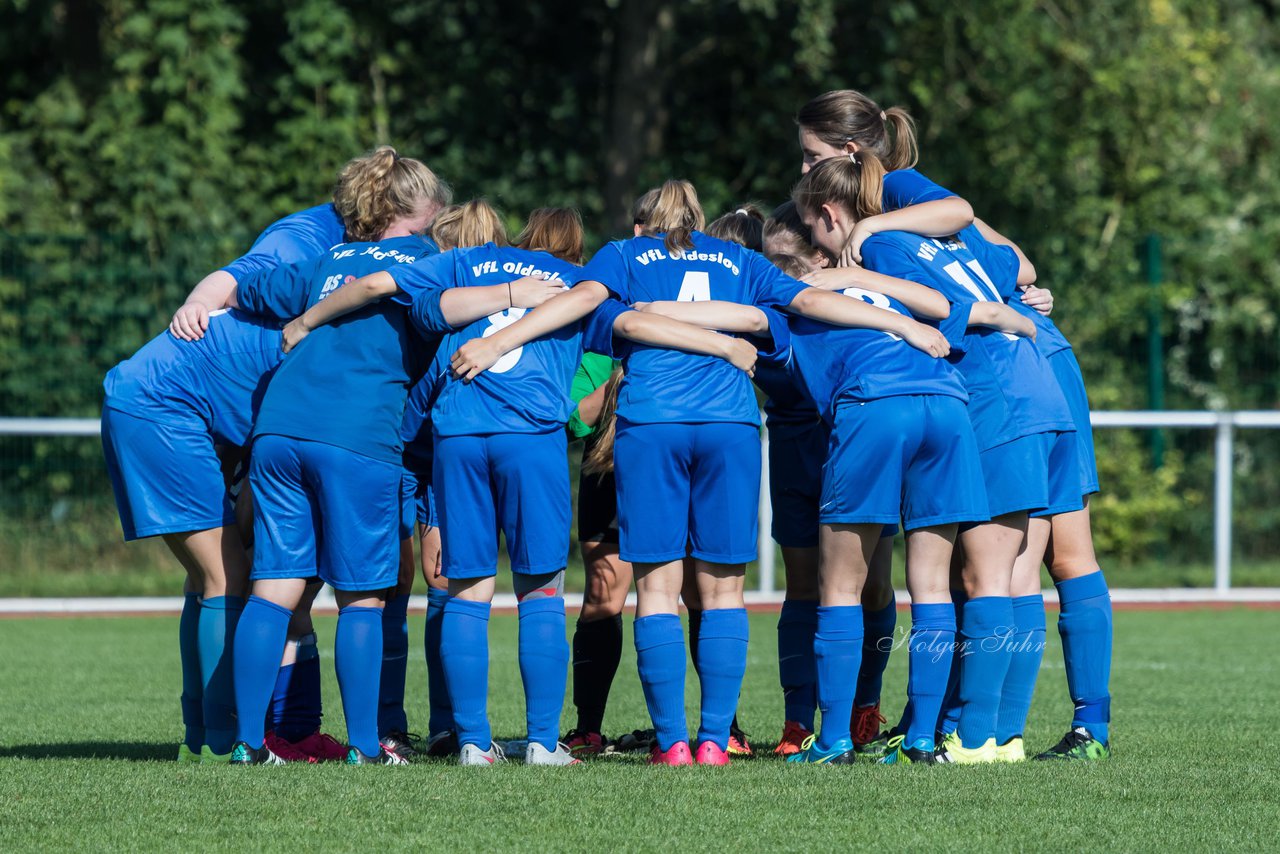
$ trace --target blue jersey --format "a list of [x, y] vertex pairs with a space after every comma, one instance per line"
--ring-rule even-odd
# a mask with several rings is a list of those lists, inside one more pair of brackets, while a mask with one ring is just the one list
[[868, 239], [863, 247], [863, 264], [869, 269], [929, 286], [943, 293], [952, 305], [951, 315], [940, 326], [952, 348], [950, 360], [960, 370], [970, 397], [969, 412], [980, 447], [984, 450], [1036, 433], [1075, 430], [1069, 410], [1051, 369], [1031, 340], [985, 328], [967, 329], [970, 308], [977, 302], [1005, 302], [1016, 289], [1018, 258], [1010, 247], [990, 244], [971, 226], [952, 239], [939, 240], [903, 232], [881, 232]]
[[[862, 403], [901, 395], [939, 395], [967, 401], [968, 397], [960, 373], [944, 360], [934, 358], [912, 346], [897, 335], [874, 329], [840, 327], [802, 317], [790, 319], [793, 359], [808, 391], [817, 403], [825, 420], [834, 425], [836, 409], [847, 403]], [[885, 310], [911, 317], [910, 311], [897, 300], [880, 293], [859, 288], [848, 288], [841, 292], [848, 297], [858, 299]]]
[[571, 285], [580, 268], [549, 254], [492, 244], [454, 251], [391, 272], [398, 286], [412, 301], [412, 321], [427, 333], [445, 334], [429, 370], [435, 399], [431, 415], [436, 436], [482, 435], [504, 433], [538, 433], [562, 429], [575, 408], [569, 389], [581, 355], [581, 325], [574, 323], [512, 350], [468, 384], [453, 376], [448, 365], [452, 355], [466, 341], [490, 335], [522, 318], [527, 309], [509, 308], [455, 329], [446, 322], [440, 310], [440, 298], [447, 288], [498, 285], [529, 274]]
[[[599, 281], [626, 303], [675, 300], [684, 301], [720, 300], [764, 307], [786, 307], [807, 286], [787, 276], [760, 255], [740, 245], [693, 232], [693, 249], [668, 253], [661, 236], [612, 242], [600, 250], [582, 272], [579, 279]], [[759, 411], [748, 375], [723, 359], [633, 343], [624, 357], [624, 379], [619, 394], [617, 415], [632, 423], [682, 423], [739, 422], [759, 425]]]
[[280, 265], [296, 263], [316, 258], [344, 241], [344, 224], [331, 202], [291, 214], [271, 224], [257, 237], [250, 251], [222, 269], [239, 282], [252, 275], [269, 271]]
[[[329, 444], [384, 461], [400, 464], [402, 448], [400, 437], [405, 402], [410, 386], [421, 376], [425, 362], [425, 345], [412, 329], [404, 305], [384, 299], [346, 315], [313, 331], [285, 358], [267, 390], [254, 430], [254, 436], [273, 434]], [[398, 265], [407, 265], [437, 251], [433, 243], [423, 237], [398, 237], [377, 242], [343, 244], [311, 261], [276, 268], [273, 272], [254, 275], [239, 284], [237, 298], [241, 305], [257, 313], [287, 320], [297, 316], [347, 282]]]
[[772, 341], [769, 350], [760, 352], [753, 379], [756, 385], [766, 396], [764, 408], [766, 426], [770, 433], [771, 440], [781, 438], [793, 433], [810, 429], [819, 418], [819, 411], [799, 376], [791, 345], [791, 333], [786, 314], [766, 308]]
[[1008, 304], [1017, 311], [1031, 319], [1037, 328], [1036, 346], [1043, 356], [1048, 357], [1065, 350], [1071, 349], [1071, 345], [1058, 328], [1052, 319], [1031, 308], [1024, 303], [1021, 291], [1017, 291], [1012, 297], [1008, 299]]
[[109, 371], [104, 382], [105, 406], [148, 420], [210, 431], [216, 443], [237, 446], [247, 445], [253, 420], [269, 378], [283, 359], [280, 324], [233, 309], [210, 312], [207, 333], [197, 341], [182, 341], [167, 331], [148, 342], [131, 357]]
[[911, 205], [953, 197], [955, 194], [938, 185], [914, 169], [903, 169], [889, 172], [884, 176], [882, 192], [882, 205], [886, 211], [897, 210]]

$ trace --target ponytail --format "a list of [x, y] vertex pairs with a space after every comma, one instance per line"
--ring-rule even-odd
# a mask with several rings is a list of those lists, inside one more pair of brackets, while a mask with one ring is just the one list
[[474, 199], [463, 204], [450, 206], [436, 216], [431, 229], [431, 236], [442, 252], [452, 249], [478, 246], [492, 242], [499, 246], [507, 246], [509, 242], [506, 229], [498, 212], [485, 199]]
[[668, 180], [660, 187], [645, 194], [632, 210], [644, 234], [651, 237], [665, 232], [664, 245], [669, 253], [692, 249], [691, 233], [701, 229], [705, 226], [705, 217], [694, 186], [686, 180]]
[[581, 217], [576, 209], [566, 208], [538, 208], [531, 213], [527, 223], [514, 242], [515, 247], [527, 250], [545, 252], [572, 264], [581, 265], [584, 252], [584, 232]]
[[357, 242], [377, 241], [397, 217], [418, 215], [426, 208], [440, 208], [450, 202], [451, 190], [426, 165], [416, 159], [401, 157], [392, 146], [382, 146], [369, 154], [349, 161], [342, 169], [333, 194], [335, 208], [343, 221], [348, 239]]
[[882, 200], [884, 168], [878, 159], [868, 151], [861, 151], [856, 154], [844, 155], [823, 160], [807, 172], [795, 186], [792, 197], [798, 213], [802, 216], [818, 212], [824, 204], [839, 204], [849, 211], [855, 222], [882, 213]]
[[588, 474], [604, 475], [614, 470], [614, 459], [613, 454], [616, 436], [616, 413], [619, 390], [624, 375], [620, 368], [614, 371], [606, 382], [604, 396], [596, 427], [590, 438], [591, 446], [583, 462], [583, 471]]
[[847, 142], [855, 142], [861, 154], [870, 150], [890, 171], [914, 167], [918, 159], [918, 146], [914, 121], [906, 110], [897, 106], [883, 110], [867, 96], [854, 90], [834, 90], [818, 96], [804, 105], [797, 114], [796, 121], [800, 127], [811, 132], [827, 145], [843, 149]]

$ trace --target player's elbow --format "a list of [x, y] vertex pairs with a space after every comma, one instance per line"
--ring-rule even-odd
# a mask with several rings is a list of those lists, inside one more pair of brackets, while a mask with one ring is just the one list
[[1035, 267], [1025, 255], [1019, 253], [1019, 268], [1017, 276], [1017, 284], [1020, 286], [1030, 285], [1035, 283], [1038, 277]]
[[786, 307], [789, 311], [800, 314], [805, 315], [810, 313], [814, 310], [815, 302], [819, 299], [820, 289], [810, 286], [799, 292]]
[[640, 333], [647, 325], [651, 323], [651, 319], [639, 310], [630, 310], [619, 315], [615, 321], [613, 327], [615, 333], [625, 338], [630, 338]]
[[933, 291], [922, 300], [914, 313], [923, 318], [935, 320], [944, 320], [950, 315], [951, 307], [946, 297], [937, 291]]
[[969, 202], [957, 195], [945, 200], [948, 206], [948, 213], [955, 218], [957, 222], [964, 222], [962, 228], [966, 228], [973, 224], [975, 220], [975, 213]]

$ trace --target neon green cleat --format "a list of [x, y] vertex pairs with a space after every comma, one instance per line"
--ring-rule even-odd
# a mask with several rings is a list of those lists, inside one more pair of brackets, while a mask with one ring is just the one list
[[996, 761], [1008, 763], [1021, 762], [1026, 760], [1023, 737], [1012, 737], [1007, 743], [996, 746]]
[[1035, 760], [1067, 760], [1100, 761], [1110, 757], [1109, 744], [1098, 741], [1083, 727], [1076, 727], [1065, 735], [1055, 747], [1036, 756]]
[[977, 748], [965, 748], [962, 743], [957, 733], [948, 734], [936, 754], [936, 761], [941, 764], [983, 764], [998, 761], [998, 750], [994, 737], [987, 740], [984, 744]]
[[199, 761], [201, 765], [220, 765], [229, 764], [232, 755], [231, 752], [224, 755], [214, 753], [208, 745], [204, 745], [201, 749], [200, 757]]
[[888, 751], [883, 758], [879, 760], [879, 764], [892, 765], [904, 765], [919, 764], [932, 765], [935, 761], [935, 753], [931, 747], [918, 746], [928, 744], [930, 742], [919, 740], [909, 748], [904, 745], [905, 739], [904, 735], [894, 735], [887, 741]]
[[201, 753], [192, 751], [184, 741], [179, 747], [176, 761], [180, 764], [201, 764]]

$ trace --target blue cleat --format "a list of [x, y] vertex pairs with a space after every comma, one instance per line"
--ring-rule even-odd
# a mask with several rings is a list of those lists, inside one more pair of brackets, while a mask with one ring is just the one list
[[840, 765], [853, 765], [857, 755], [851, 738], [846, 737], [837, 741], [830, 750], [824, 751], [818, 747], [815, 735], [810, 735], [804, 741], [799, 752], [787, 756], [786, 761], [790, 763], [798, 763]]

